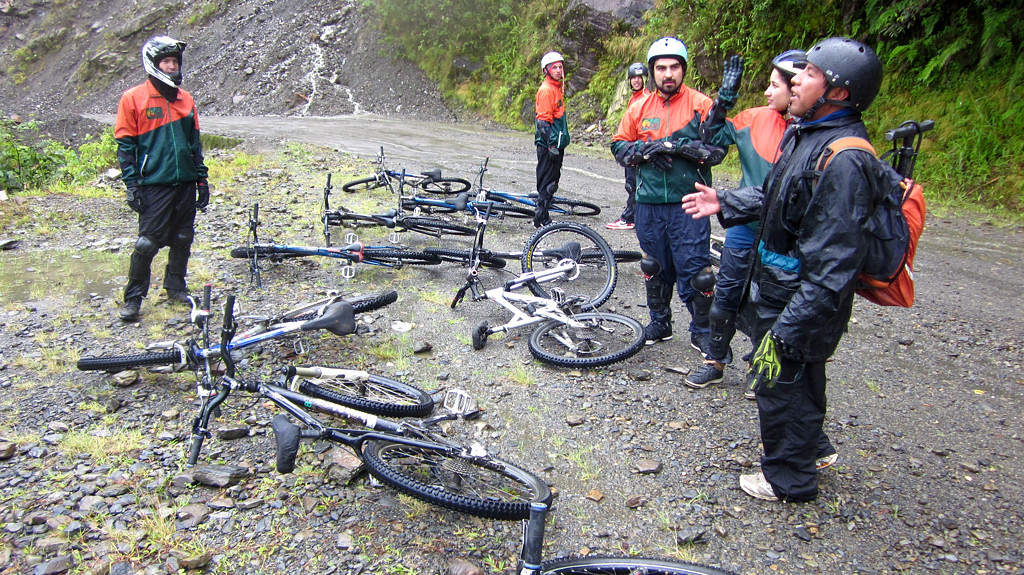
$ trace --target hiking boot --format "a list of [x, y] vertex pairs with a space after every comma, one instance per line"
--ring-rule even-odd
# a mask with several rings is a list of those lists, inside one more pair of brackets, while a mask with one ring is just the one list
[[684, 384], [692, 388], [701, 389], [713, 383], [718, 383], [724, 380], [724, 364], [719, 363], [712, 360], [705, 360], [703, 365], [684, 380]]
[[754, 372], [749, 371], [749, 365], [746, 373], [744, 383], [744, 398], [750, 400], [756, 400], [755, 386], [756, 378]]
[[741, 475], [739, 483], [742, 490], [749, 495], [756, 498], [768, 501], [779, 501], [771, 485], [764, 476], [763, 472], [759, 472], [755, 474], [745, 475]]
[[645, 342], [646, 345], [652, 345], [659, 342], [671, 340], [673, 336], [671, 324], [663, 323], [652, 321], [644, 328]]
[[708, 359], [707, 352], [709, 350], [711, 342], [711, 335], [709, 331], [708, 333], [691, 333], [691, 347], [700, 352], [703, 358]]
[[817, 458], [815, 464], [816, 462], [816, 470], [821, 471], [831, 466], [837, 461], [838, 457], [838, 453], [833, 453], [833, 454]]
[[606, 224], [605, 228], [612, 230], [631, 230], [635, 228], [635, 224], [631, 222], [627, 222], [621, 219], [616, 220], [616, 221]]
[[167, 290], [166, 293], [167, 299], [170, 301], [184, 304], [191, 305], [191, 300], [189, 299], [190, 293], [186, 290]]
[[130, 298], [124, 302], [120, 310], [120, 319], [125, 322], [132, 322], [137, 320], [139, 316], [141, 304], [141, 298]]

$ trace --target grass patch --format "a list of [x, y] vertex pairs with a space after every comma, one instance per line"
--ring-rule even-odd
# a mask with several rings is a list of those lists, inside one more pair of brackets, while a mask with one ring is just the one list
[[72, 431], [64, 435], [60, 442], [60, 449], [74, 459], [81, 454], [90, 454], [92, 461], [102, 465], [121, 457], [137, 452], [141, 447], [144, 434], [142, 430], [125, 428], [114, 431], [98, 428], [91, 431]]

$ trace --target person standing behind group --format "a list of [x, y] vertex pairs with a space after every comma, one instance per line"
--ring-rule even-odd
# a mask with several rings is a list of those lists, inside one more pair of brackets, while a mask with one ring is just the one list
[[[806, 53], [801, 50], [789, 50], [774, 58], [768, 85], [764, 93], [768, 105], [748, 109], [725, 121], [724, 127], [716, 133], [711, 143], [722, 146], [735, 145], [739, 156], [742, 174], [740, 187], [761, 186], [779, 152], [779, 145], [790, 120], [788, 114], [791, 92], [790, 80], [806, 65]], [[684, 382], [687, 386], [698, 389], [723, 381], [725, 365], [731, 363], [733, 356], [730, 343], [736, 331], [737, 314], [744, 291], [744, 283], [748, 274], [750, 256], [758, 221], [727, 228], [710, 314], [710, 344], [704, 364], [685, 378]], [[746, 397], [754, 399], [748, 380]]]
[[191, 94], [179, 87], [182, 82], [181, 66], [185, 43], [166, 36], [158, 36], [147, 41], [142, 49], [143, 66], [148, 76], [148, 80], [124, 92], [119, 101], [115, 125], [117, 153], [129, 207], [138, 214], [138, 236], [131, 258], [120, 316], [123, 321], [134, 321], [138, 318], [142, 300], [149, 292], [152, 261], [161, 247], [170, 247], [163, 280], [168, 300], [189, 304], [189, 293], [185, 279], [194, 233], [196, 209], [205, 209], [209, 201], [208, 170], [203, 161], [197, 110]]
[[721, 191], [698, 185], [697, 192], [683, 198], [683, 208], [696, 219], [719, 213], [724, 226], [746, 223], [761, 216], [760, 241], [749, 284], [750, 297], [755, 313], [752, 337], [760, 343], [752, 358], [762, 446], [761, 472], [740, 476], [740, 487], [747, 494], [763, 500], [813, 501], [818, 495], [818, 471], [836, 461], [838, 454], [822, 428], [826, 410], [826, 364], [837, 348], [850, 320], [857, 281], [870, 242], [869, 217], [886, 195], [881, 164], [869, 151], [851, 150], [835, 155], [820, 176], [812, 172], [824, 150], [837, 139], [850, 136], [868, 138], [861, 115], [873, 103], [883, 79], [882, 64], [873, 50], [857, 40], [835, 37], [823, 40], [807, 51], [808, 64], [792, 80], [791, 114], [800, 120], [786, 131], [778, 158], [764, 183], [763, 193], [755, 188]]
[[645, 277], [646, 298], [651, 321], [645, 328], [645, 337], [648, 344], [669, 340], [673, 337], [671, 301], [674, 288], [691, 315], [691, 346], [703, 352], [708, 334], [707, 305], [695, 305], [694, 299], [705, 297], [690, 284], [705, 269], [710, 276], [709, 244], [710, 226], [706, 220], [693, 220], [679, 208], [683, 195], [692, 192], [696, 182], [711, 183], [710, 166], [721, 162], [726, 150], [712, 148], [699, 140], [699, 127], [714, 103], [709, 97], [683, 84], [688, 55], [686, 45], [675, 37], [665, 37], [654, 42], [648, 50], [647, 61], [656, 91], [626, 110], [611, 144], [612, 153], [621, 165], [635, 167], [637, 176], [635, 233], [645, 256], [640, 265]]
[[545, 54], [541, 60], [541, 67], [545, 75], [544, 80], [538, 90], [535, 101], [535, 142], [537, 149], [537, 165], [536, 172], [538, 199], [533, 224], [538, 228], [550, 223], [549, 209], [551, 200], [558, 188], [563, 158], [563, 151], [571, 141], [565, 113], [563, 82], [565, 76], [564, 59], [560, 53], [552, 51]]
[[[634, 166], [626, 165], [625, 169], [625, 189], [627, 196], [625, 209], [616, 221], [606, 224], [606, 229], [617, 230], [634, 230], [636, 174]], [[626, 105], [626, 109], [649, 94], [646, 88], [646, 80], [648, 73], [647, 66], [639, 62], [634, 62], [627, 69], [627, 81], [632, 92], [631, 96]]]

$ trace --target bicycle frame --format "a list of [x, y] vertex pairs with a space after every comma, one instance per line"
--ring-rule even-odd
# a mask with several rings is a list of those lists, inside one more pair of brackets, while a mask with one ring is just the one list
[[[556, 295], [554, 299], [543, 298], [532, 295], [519, 294], [512, 291], [521, 287], [529, 280], [529, 276], [538, 274], [527, 274], [511, 281], [503, 287], [495, 288], [485, 291], [483, 299], [488, 299], [494, 301], [512, 313], [512, 319], [500, 326], [496, 326], [490, 329], [492, 333], [503, 332], [549, 320], [554, 320], [574, 328], [580, 328], [584, 325], [565, 313], [562, 308], [566, 302]], [[544, 274], [561, 275], [557, 267], [541, 273]], [[548, 275], [537, 277], [535, 281], [543, 281]], [[561, 293], [556, 289], [555, 294]]]

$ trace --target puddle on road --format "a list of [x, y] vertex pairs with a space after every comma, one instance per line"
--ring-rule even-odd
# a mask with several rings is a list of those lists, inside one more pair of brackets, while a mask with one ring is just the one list
[[0, 301], [6, 304], [38, 301], [59, 292], [83, 301], [88, 301], [95, 295], [106, 297], [117, 296], [123, 288], [126, 269], [124, 259], [119, 254], [108, 252], [75, 252], [71, 254], [23, 254], [12, 251], [0, 254]]

